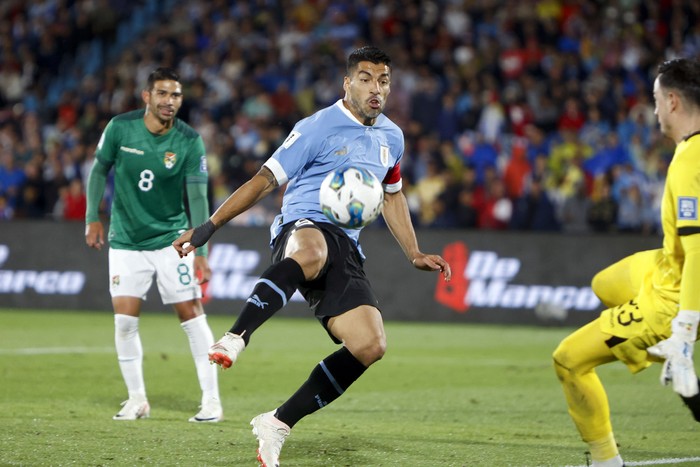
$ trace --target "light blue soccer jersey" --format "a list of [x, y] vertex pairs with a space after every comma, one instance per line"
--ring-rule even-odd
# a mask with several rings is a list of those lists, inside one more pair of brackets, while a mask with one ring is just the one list
[[[264, 164], [274, 175], [280, 186], [288, 182], [280, 214], [275, 219], [271, 227], [271, 235], [273, 240], [279, 233], [283, 225], [304, 218], [317, 222], [330, 222], [320, 209], [319, 192], [321, 184], [327, 174], [336, 169], [351, 166], [360, 166], [372, 172], [383, 183], [385, 193], [395, 193], [401, 190], [401, 178], [396, 176], [387, 181], [387, 174], [398, 166], [405, 150], [402, 129], [381, 113], [373, 126], [365, 126], [352, 115], [340, 101], [298, 122], [284, 142]], [[361, 229], [343, 229], [357, 245]]]

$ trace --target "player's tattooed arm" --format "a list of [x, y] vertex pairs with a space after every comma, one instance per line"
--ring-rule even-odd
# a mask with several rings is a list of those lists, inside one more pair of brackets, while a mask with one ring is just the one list
[[270, 170], [263, 166], [256, 175], [255, 175], [232, 194], [227, 199], [210, 218], [217, 229], [238, 215], [247, 210], [279, 186], [279, 184], [274, 175]]
[[279, 186], [279, 184], [277, 180], [271, 170], [265, 166], [264, 166], [259, 170], [258, 175], [259, 175], [265, 178], [273, 189]]

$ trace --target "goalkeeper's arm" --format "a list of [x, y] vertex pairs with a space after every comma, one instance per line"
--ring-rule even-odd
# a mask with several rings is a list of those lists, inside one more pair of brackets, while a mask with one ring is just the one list
[[694, 370], [693, 353], [700, 320], [700, 296], [697, 292], [700, 282], [700, 235], [690, 235], [680, 237], [685, 253], [685, 258], [681, 281], [681, 289], [678, 315], [672, 320], [671, 329], [672, 333], [670, 338], [660, 342], [648, 349], [650, 353], [666, 359], [662, 371], [661, 380], [663, 384], [673, 383], [673, 387], [676, 392], [685, 397], [690, 397], [698, 394], [698, 380]]

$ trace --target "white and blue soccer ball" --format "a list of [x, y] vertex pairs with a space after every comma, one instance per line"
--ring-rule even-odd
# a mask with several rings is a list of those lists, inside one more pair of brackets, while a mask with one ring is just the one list
[[321, 209], [331, 222], [345, 228], [357, 229], [365, 226], [374, 221], [382, 211], [384, 196], [382, 184], [373, 173], [363, 168], [357, 167], [345, 167], [330, 172], [325, 178], [320, 187], [319, 198]]

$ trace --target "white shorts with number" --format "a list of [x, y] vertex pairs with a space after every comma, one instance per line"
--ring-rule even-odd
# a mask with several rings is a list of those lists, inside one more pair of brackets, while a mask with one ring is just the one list
[[159, 250], [149, 251], [137, 251], [109, 248], [109, 265], [110, 293], [112, 297], [123, 296], [129, 296], [138, 297], [144, 300], [155, 276], [157, 285], [163, 304], [171, 304], [202, 298], [201, 289], [195, 278], [194, 265], [194, 254], [190, 254], [184, 258], [180, 258], [175, 249], [170, 246]]

